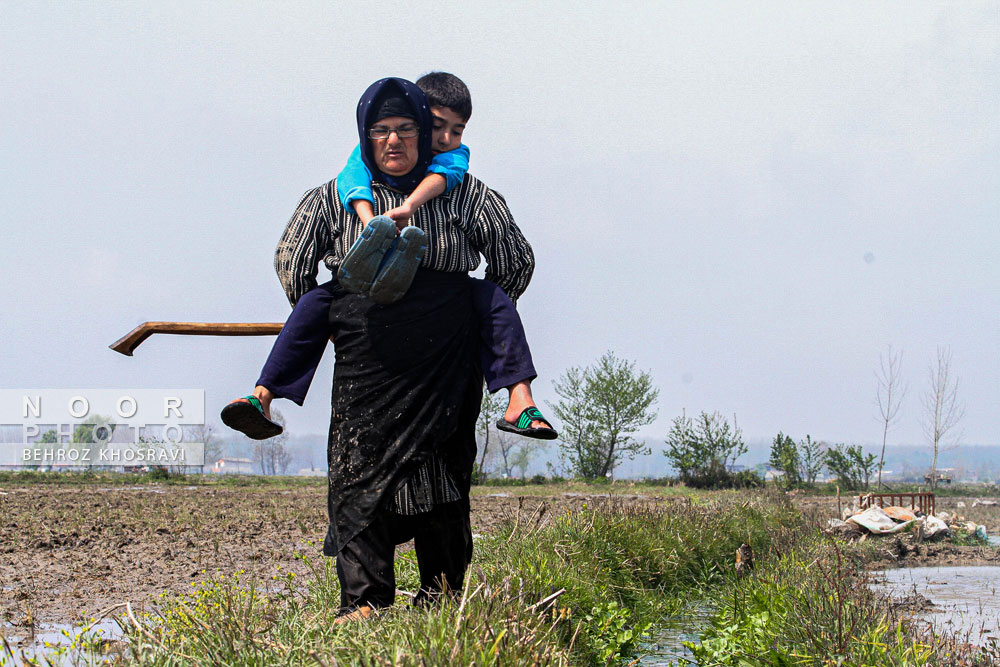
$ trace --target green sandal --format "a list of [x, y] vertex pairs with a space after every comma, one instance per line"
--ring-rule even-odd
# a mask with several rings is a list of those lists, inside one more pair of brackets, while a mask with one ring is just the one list
[[550, 424], [537, 407], [531, 406], [523, 410], [516, 423], [509, 422], [502, 418], [496, 422], [496, 426], [499, 430], [512, 433], [526, 437], [547, 440], [558, 438], [558, 433], [553, 429], [549, 427], [530, 428], [533, 421], [541, 421]]
[[224, 424], [233, 429], [241, 432], [251, 439], [262, 440], [277, 436], [283, 432], [283, 427], [265, 416], [259, 399], [251, 395], [234, 401], [225, 406], [221, 412], [221, 418]]

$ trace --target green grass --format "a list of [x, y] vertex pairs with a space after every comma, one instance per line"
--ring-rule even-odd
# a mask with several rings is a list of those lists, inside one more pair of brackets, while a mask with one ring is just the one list
[[[921, 636], [864, 585], [864, 570], [873, 548], [840, 545], [823, 536], [790, 505], [784, 493], [768, 492], [712, 492], [649, 507], [615, 496], [588, 499], [582, 510], [550, 517], [548, 506], [519, 514], [475, 543], [475, 555], [462, 596], [428, 609], [414, 609], [404, 601], [366, 621], [334, 626], [340, 591], [331, 559], [300, 556], [310, 576], [281, 573], [265, 581], [241, 572], [222, 574], [197, 582], [187, 594], [163, 594], [157, 611], [123, 616], [127, 660], [150, 665], [224, 664], [397, 665], [627, 665], [654, 628], [694, 605], [710, 605], [715, 611], [694, 654], [699, 665], [984, 665], [997, 656], [955, 655], [954, 646]], [[397, 587], [413, 591], [420, 580], [412, 551], [397, 556]], [[736, 577], [733, 554], [743, 542], [752, 546], [757, 564], [748, 577]], [[85, 634], [73, 649], [98, 660], [107, 644]], [[590, 487], [591, 496], [606, 487]]]
[[902, 612], [868, 587], [865, 562], [871, 551], [870, 547], [850, 551], [831, 540], [817, 537], [780, 557], [752, 577], [735, 581], [722, 598], [699, 646], [691, 645], [698, 665], [745, 667], [797, 665], [873, 667], [936, 665], [960, 666], [995, 665], [1000, 661], [1000, 650], [979, 649], [957, 641], [924, 634], [910, 625]]
[[[251, 581], [241, 574], [208, 580], [185, 596], [165, 596], [159, 612], [126, 623], [131, 650], [143, 663], [163, 665], [201, 661], [219, 664], [448, 664], [507, 665], [530, 664], [612, 664], [636, 651], [645, 630], [665, 616], [677, 615], [692, 599], [728, 581], [733, 552], [746, 540], [762, 553], [774, 548], [788, 548], [801, 519], [778, 495], [755, 498], [724, 497], [704, 504], [672, 503], [671, 509], [639, 509], [615, 500], [601, 501], [577, 513], [548, 518], [544, 509], [513, 519], [497, 532], [478, 541], [464, 597], [424, 611], [400, 604], [369, 621], [334, 628], [333, 621], [340, 595], [330, 560], [309, 563], [314, 574], [304, 582], [290, 576], [271, 582]], [[418, 578], [412, 553], [397, 558], [399, 588], [415, 588]]]

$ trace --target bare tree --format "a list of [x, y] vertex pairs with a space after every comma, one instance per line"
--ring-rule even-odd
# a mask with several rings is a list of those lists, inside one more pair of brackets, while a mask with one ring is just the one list
[[477, 423], [477, 432], [483, 437], [483, 444], [478, 465], [478, 470], [482, 476], [485, 472], [485, 467], [491, 439], [491, 434], [499, 435], [495, 427], [495, 422], [504, 415], [505, 406], [500, 393], [492, 394], [485, 390], [482, 398], [480, 414]]
[[203, 463], [201, 466], [201, 472], [205, 473], [206, 467], [210, 467], [221, 457], [223, 446], [216, 434], [214, 424], [205, 424], [185, 427], [185, 441], [195, 442], [199, 442], [203, 443]]
[[528, 469], [534, 456], [542, 450], [547, 448], [547, 443], [544, 441], [532, 439], [524, 437], [520, 437], [520, 446], [511, 458], [511, 468], [517, 470], [519, 475], [522, 479], [526, 478]]
[[[287, 429], [280, 434], [267, 440], [254, 441], [253, 458], [260, 468], [262, 475], [276, 475], [285, 473], [291, 461], [291, 454], [288, 450], [287, 443], [288, 438]], [[271, 419], [283, 427], [286, 425], [283, 415], [275, 408], [272, 412]]]
[[933, 460], [931, 472], [931, 489], [936, 488], [938, 459], [940, 449], [947, 436], [957, 425], [964, 415], [964, 407], [957, 399], [958, 379], [951, 376], [951, 365], [952, 355], [948, 348], [937, 347], [936, 364], [929, 368], [928, 377], [929, 382], [928, 391], [924, 396], [925, 416], [925, 430], [933, 449]]
[[900, 374], [902, 355], [902, 351], [894, 352], [890, 344], [885, 353], [880, 354], [880, 366], [876, 374], [877, 385], [876, 392], [876, 400], [883, 425], [883, 434], [881, 451], [878, 466], [877, 491], [882, 489], [882, 475], [888, 431], [893, 424], [898, 420], [901, 405], [907, 389], [902, 383]]

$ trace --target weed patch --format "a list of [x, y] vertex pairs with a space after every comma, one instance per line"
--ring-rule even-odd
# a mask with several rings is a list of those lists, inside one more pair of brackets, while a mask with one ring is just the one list
[[[668, 508], [636, 508], [614, 499], [592, 503], [582, 511], [549, 517], [545, 504], [531, 513], [517, 512], [478, 543], [463, 595], [426, 610], [400, 604], [365, 622], [333, 626], [340, 595], [332, 561], [304, 559], [313, 576], [279, 578], [268, 586], [236, 576], [212, 580], [186, 595], [166, 597], [159, 611], [125, 625], [134, 656], [153, 665], [192, 660], [229, 664], [292, 663], [377, 665], [382, 664], [612, 664], [634, 654], [647, 631], [663, 617], [679, 614], [693, 593], [727, 580], [734, 550], [746, 541], [761, 552], [789, 547], [800, 518], [779, 495], [750, 499], [729, 497], [702, 504], [671, 502]], [[399, 586], [415, 586], [418, 579], [415, 557], [405, 552], [396, 560]]]

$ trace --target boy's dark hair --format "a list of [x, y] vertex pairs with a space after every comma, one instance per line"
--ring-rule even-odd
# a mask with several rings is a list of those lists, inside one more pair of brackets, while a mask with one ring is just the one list
[[452, 74], [444, 72], [430, 72], [420, 77], [415, 83], [425, 94], [430, 106], [440, 106], [449, 108], [467, 122], [471, 116], [472, 110], [471, 95], [465, 83], [460, 79]]

